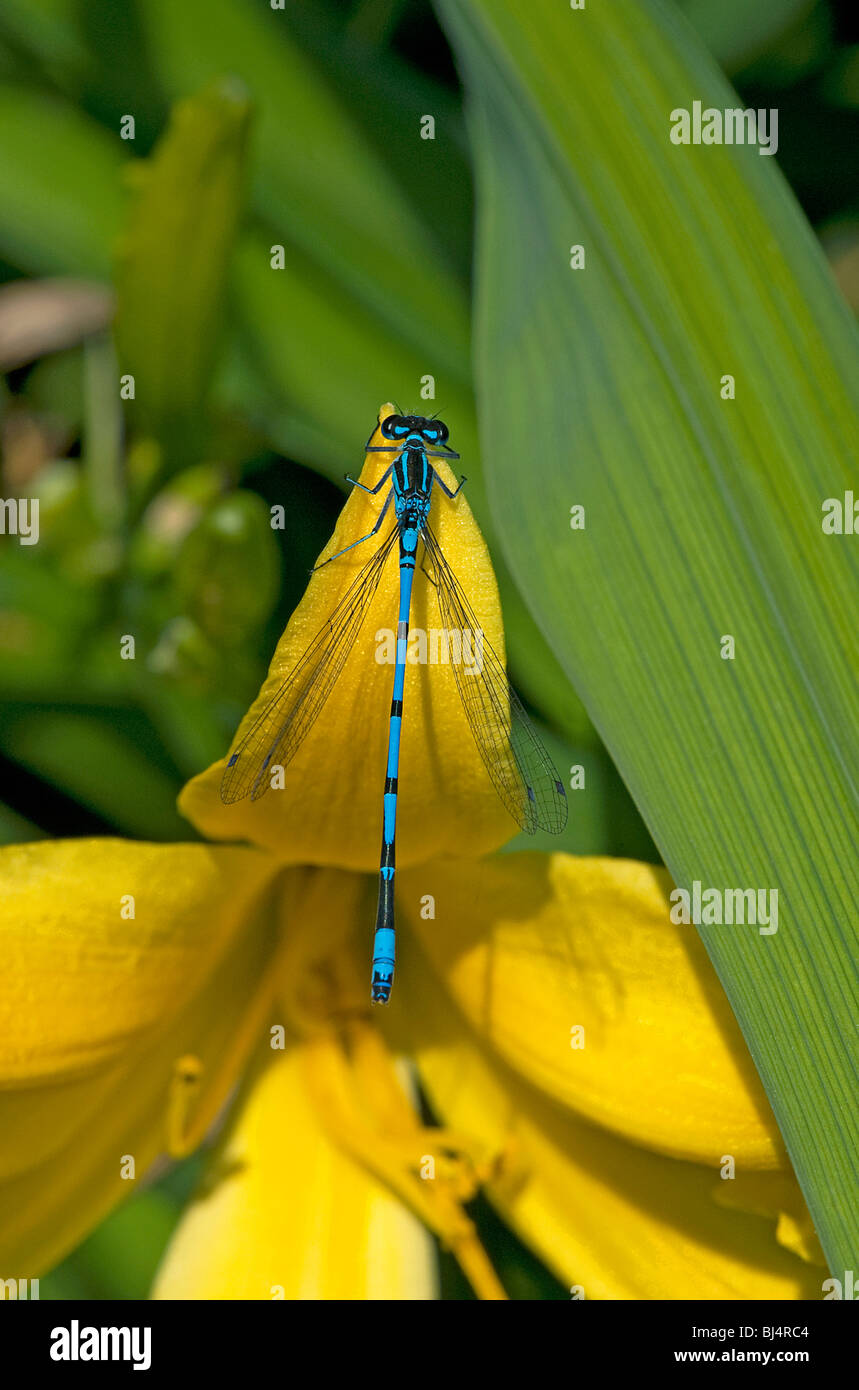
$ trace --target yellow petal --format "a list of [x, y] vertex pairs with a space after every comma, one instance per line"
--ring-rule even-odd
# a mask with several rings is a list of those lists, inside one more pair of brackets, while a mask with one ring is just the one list
[[391, 1025], [410, 1032], [421, 1078], [440, 1122], [501, 1154], [500, 1176], [487, 1187], [487, 1194], [504, 1218], [575, 1296], [593, 1299], [804, 1299], [820, 1297], [820, 1274], [778, 1245], [771, 1220], [722, 1209], [711, 1200], [716, 1170], [651, 1153], [566, 1112], [522, 1080], [485, 1048], [454, 1010], [430, 969], [420, 971], [420, 953], [412, 941], [405, 941], [398, 997], [391, 1009]]
[[160, 1299], [276, 1299], [421, 1300], [436, 1297], [434, 1244], [417, 1220], [373, 1179], [329, 1142], [310, 1101], [304, 1081], [301, 1046], [295, 1046], [260, 1069], [230, 1132], [213, 1159], [201, 1191], [184, 1216], [157, 1278], [153, 1296]]
[[3, 968], [0, 972], [0, 1083], [6, 1086], [78, 1075], [112, 1059], [180, 1009], [199, 988], [238, 931], [245, 926], [278, 867], [266, 856], [246, 849], [187, 845], [160, 845], [110, 839], [79, 840], [13, 845], [0, 850]]
[[[185, 1123], [199, 1140], [225, 1100], [250, 1050], [258, 1043], [275, 977], [271, 964], [277, 940], [270, 891], [274, 862], [252, 851], [194, 846], [158, 846], [108, 840], [63, 842], [11, 847], [0, 852], [0, 880], [5, 906], [1, 939], [7, 965], [0, 982], [0, 1265], [39, 1274], [57, 1260], [141, 1180], [154, 1159], [165, 1151], [182, 1108], [181, 1059], [192, 1059], [200, 1080], [187, 1097]], [[135, 898], [135, 918], [120, 917], [120, 899], [129, 894]]]
[[[671, 924], [667, 896], [672, 883], [664, 871], [632, 861], [518, 853], [475, 864], [435, 863], [399, 875], [399, 900], [437, 971], [478, 1034], [518, 1072], [555, 1100], [639, 1143], [667, 1154], [717, 1164], [729, 1153], [745, 1168], [787, 1166], [782, 1143], [761, 1085], [723, 991], [694, 927]], [[429, 894], [435, 902], [434, 920], [424, 920], [419, 907]]]
[[[286, 770], [284, 788], [272, 787], [260, 800], [223, 805], [218, 795], [225, 759], [188, 783], [179, 801], [182, 811], [210, 839], [247, 840], [265, 847], [285, 862], [333, 865], [369, 871], [378, 868], [388, 729], [394, 666], [378, 661], [382, 633], [395, 636], [400, 599], [396, 544], [374, 599], [330, 697]], [[450, 664], [409, 664], [406, 675], [399, 784], [397, 860], [401, 866], [451, 852], [479, 855], [502, 844], [517, 828], [499, 803], [471, 735]], [[314, 574], [274, 654], [267, 680], [238, 732], [242, 738], [292, 671], [380, 543], [376, 536]], [[452, 502], [435, 489], [430, 521], [449, 563], [463, 585], [489, 643], [503, 661], [503, 632], [497, 588], [486, 547], [463, 492]], [[354, 488], [321, 559], [333, 555], [372, 530], [387, 492], [387, 484], [376, 497]], [[435, 589], [418, 565], [415, 577], [410, 629], [438, 633], [442, 626]], [[394, 454], [369, 453], [360, 476], [366, 487], [374, 486], [389, 465]], [[432, 460], [449, 487], [457, 481], [443, 459]], [[385, 538], [393, 526], [393, 506], [379, 534]], [[372, 443], [386, 444], [377, 428]], [[393, 412], [385, 405], [379, 419]]]

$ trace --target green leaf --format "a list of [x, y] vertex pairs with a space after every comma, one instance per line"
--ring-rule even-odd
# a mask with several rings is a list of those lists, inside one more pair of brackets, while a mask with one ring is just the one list
[[[451, 265], [465, 280], [470, 270], [472, 243], [472, 186], [466, 134], [459, 92], [440, 82], [425, 69], [406, 60], [385, 40], [367, 33], [365, 26], [326, 8], [288, 6], [281, 15], [297, 39], [339, 94], [420, 214]], [[434, 115], [436, 139], [416, 139], [426, 113]]]
[[[677, 108], [741, 105], [681, 18], [657, 0], [619, 0], [581, 10], [540, 0], [523, 10], [516, 0], [442, 0], [441, 8], [462, 65], [472, 109], [478, 193], [476, 365], [479, 408], [494, 515], [507, 558], [534, 615], [584, 700], [678, 885], [779, 890], [779, 931], [762, 936], [755, 926], [705, 926], [701, 933], [760, 1069], [833, 1271], [852, 1268], [859, 1243], [857, 1065], [855, 1045], [858, 874], [856, 772], [857, 687], [855, 620], [859, 554], [855, 537], [822, 532], [822, 504], [855, 486], [857, 331], [773, 159], [750, 147], [671, 144], [670, 113]], [[570, 506], [586, 508], [586, 530], [570, 530]], [[586, 249], [586, 270], [570, 269], [572, 244]], [[736, 379], [736, 399], [723, 399], [719, 384], [727, 373]], [[725, 633], [736, 638], [735, 660], [720, 657]]]
[[116, 825], [119, 832], [153, 840], [189, 839], [189, 829], [174, 807], [179, 783], [153, 762], [148, 752], [119, 729], [116, 712], [100, 717], [66, 709], [6, 712], [0, 737], [2, 751]]
[[0, 844], [25, 843], [45, 837], [45, 833], [34, 823], [21, 815], [6, 805], [0, 802]]
[[33, 66], [34, 72], [43, 78], [47, 76], [54, 82], [71, 92], [78, 91], [92, 62], [80, 35], [77, 0], [39, 0], [38, 5], [26, 0], [4, 0], [0, 21], [0, 37], [9, 41], [11, 51], [23, 53]]
[[157, 438], [165, 452], [167, 473], [193, 460], [206, 445], [201, 414], [219, 346], [226, 271], [241, 208], [250, 107], [243, 89], [227, 80], [176, 106], [169, 128], [150, 159], [130, 170], [136, 192], [118, 265], [116, 330], [120, 372], [135, 377], [133, 413], [141, 429]]
[[0, 255], [20, 269], [37, 274], [71, 273], [109, 278], [111, 245], [121, 223], [122, 195], [118, 174], [122, 161], [121, 143], [68, 103], [19, 85], [0, 85], [0, 223]]
[[713, 55], [730, 75], [738, 72], [772, 48], [780, 38], [809, 19], [811, 12], [819, 8], [813, 0], [757, 0], [753, 7], [744, 0], [679, 0], [679, 7]]
[[157, 1267], [171, 1235], [181, 1216], [181, 1204], [166, 1191], [164, 1183], [135, 1192], [117, 1208], [58, 1266], [40, 1281], [40, 1299], [67, 1299], [71, 1298], [141, 1300], [146, 1299]]
[[84, 343], [84, 376], [85, 424], [83, 453], [87, 485], [87, 498], [90, 511], [101, 527], [107, 530], [118, 528], [124, 516], [126, 502], [122, 458], [122, 407], [117, 389], [118, 373], [114, 345], [107, 335], [95, 335]]

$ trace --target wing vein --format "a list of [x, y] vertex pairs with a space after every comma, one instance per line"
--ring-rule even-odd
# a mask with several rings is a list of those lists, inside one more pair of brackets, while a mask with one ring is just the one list
[[[480, 667], [471, 675], [460, 660], [451, 663], [462, 703], [476, 744], [500, 798], [518, 824], [532, 834], [537, 828], [559, 833], [567, 822], [567, 801], [562, 782], [529, 717], [509, 681], [505, 668], [482, 633]], [[442, 617], [448, 631], [459, 631], [462, 644], [469, 629], [474, 643], [480, 630], [473, 611], [429, 524], [425, 525], [423, 535], [434, 573]]]
[[221, 783], [221, 800], [228, 804], [241, 800], [249, 794], [253, 800], [259, 799], [270, 786], [269, 767], [288, 765], [324, 707], [363, 623], [378, 587], [397, 532], [396, 525], [364, 566], [289, 675], [251, 727], [231, 752]]

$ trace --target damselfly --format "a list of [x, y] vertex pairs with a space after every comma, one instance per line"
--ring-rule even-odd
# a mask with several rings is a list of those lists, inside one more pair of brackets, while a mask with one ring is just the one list
[[[441, 616], [448, 632], [478, 632], [476, 617], [444, 556], [429, 521], [434, 485], [452, 502], [467, 479], [451, 490], [429, 461], [433, 457], [455, 460], [460, 457], [448, 446], [448, 428], [441, 420], [392, 414], [381, 420], [380, 431], [389, 444], [367, 445], [364, 450], [395, 455], [372, 489], [351, 478], [346, 480], [374, 496], [390, 485], [372, 530], [316, 567], [320, 569], [380, 533], [393, 499], [396, 520], [286, 680], [230, 756], [221, 783], [221, 800], [230, 804], [250, 795], [255, 801], [269, 789], [273, 768], [286, 768], [316, 720], [334, 686], [371, 605], [390, 554], [398, 540], [400, 592], [395, 665], [383, 802], [383, 823], [378, 906], [373, 949], [371, 999], [384, 1004], [390, 998], [395, 962], [394, 887], [399, 755], [412, 592], [419, 546], [423, 548], [422, 566], [436, 591]], [[497, 792], [513, 819], [528, 833], [541, 829], [559, 834], [567, 820], [565, 788], [509, 681], [502, 663], [484, 639], [479, 673], [466, 673], [461, 664], [452, 664], [456, 683], [475, 742]]]

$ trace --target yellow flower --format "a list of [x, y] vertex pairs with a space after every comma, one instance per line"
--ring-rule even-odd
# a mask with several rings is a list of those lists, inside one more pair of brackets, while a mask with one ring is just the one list
[[[408, 667], [397, 850], [401, 959], [390, 1009], [370, 1011], [368, 937], [372, 925], [391, 668], [373, 659], [377, 631], [394, 626], [397, 575], [392, 563], [332, 695], [287, 771], [285, 790], [225, 807], [218, 794], [223, 762], [188, 784], [180, 804], [216, 844], [159, 846], [107, 839], [14, 846], [1, 851], [4, 968], [0, 981], [0, 1263], [4, 1276], [33, 1277], [51, 1266], [163, 1159], [184, 1156], [206, 1138], [232, 1098], [232, 1108], [155, 1284], [158, 1298], [433, 1298], [437, 1291], [431, 1230], [455, 1255], [480, 1297], [505, 1296], [466, 1207], [479, 1189], [562, 1282], [586, 1298], [799, 1298], [820, 1296], [819, 1251], [771, 1113], [728, 1005], [695, 932], [669, 922], [665, 871], [632, 862], [527, 853], [491, 857], [513, 830], [478, 757], [449, 667]], [[438, 508], [432, 523], [497, 652], [504, 651], [492, 566], [464, 498]], [[280, 643], [248, 727], [363, 564], [359, 548], [314, 576]], [[374, 503], [357, 489], [346, 505], [326, 555], [371, 530]], [[416, 589], [415, 625], [437, 626], [429, 584]], [[372, 486], [385, 464], [371, 453], [361, 480]], [[417, 1086], [427, 1095], [440, 1127], [422, 1120]]]

